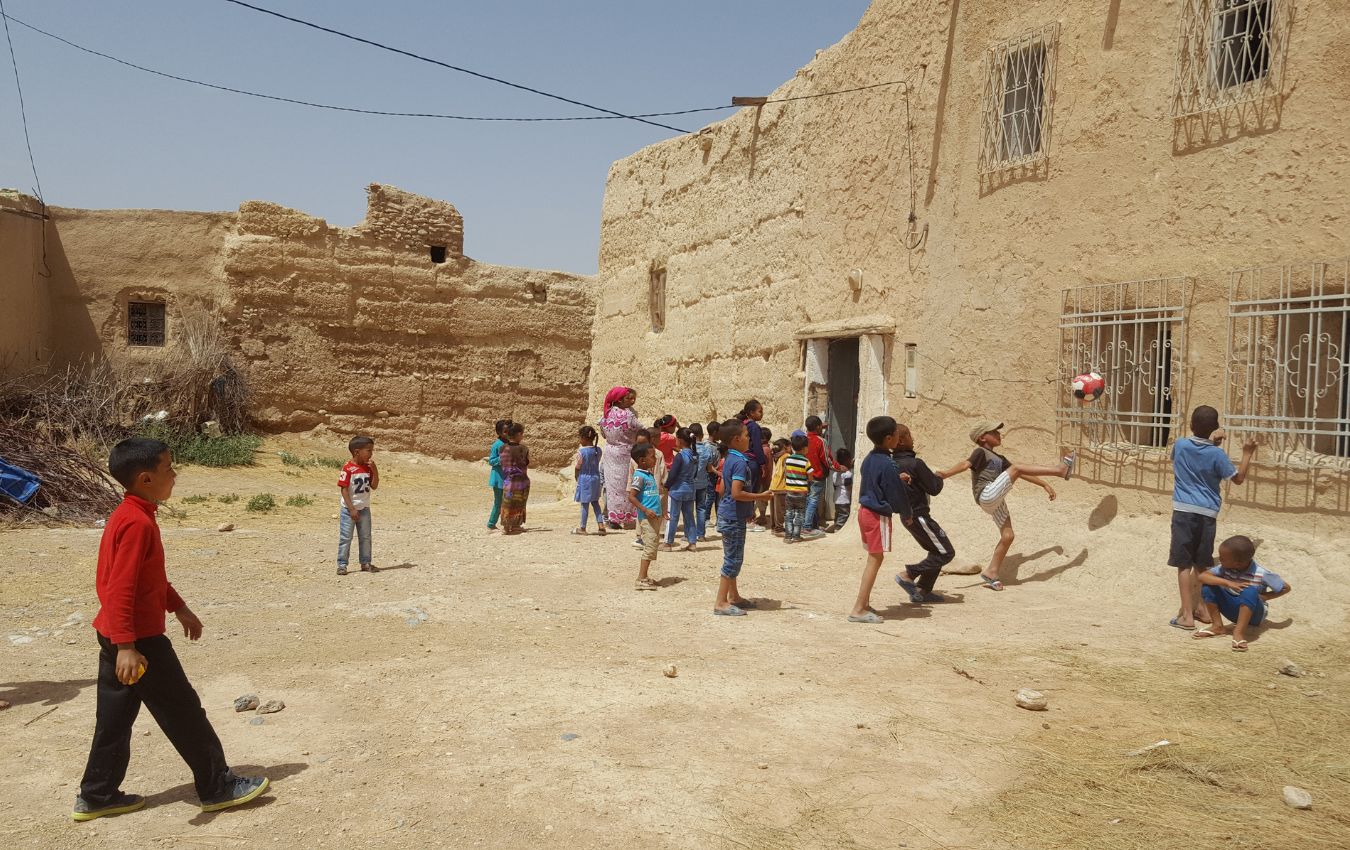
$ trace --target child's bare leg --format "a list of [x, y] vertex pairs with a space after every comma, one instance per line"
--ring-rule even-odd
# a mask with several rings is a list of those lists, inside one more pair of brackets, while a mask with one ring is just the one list
[[640, 563], [639, 573], [637, 577], [637, 582], [642, 582], [648, 580], [649, 577], [648, 572], [651, 561], [643, 558]]
[[1201, 583], [1199, 577], [1203, 568], [1192, 568], [1186, 571], [1191, 574], [1191, 595], [1195, 608], [1195, 620], [1207, 624], [1213, 621], [1209, 615], [1206, 604], [1203, 600]]
[[1034, 477], [1043, 476], [1057, 477], [1068, 479], [1072, 468], [1066, 463], [1060, 463], [1053, 466], [1041, 466], [1017, 464], [1013, 464], [1008, 471], [1010, 479], [1015, 482], [1020, 478], [1030, 476]]
[[1238, 616], [1232, 628], [1232, 637], [1234, 641], [1246, 641], [1245, 633], [1253, 617], [1253, 609], [1243, 604], [1239, 609]]
[[870, 594], [884, 559], [884, 553], [869, 553], [860, 583], [859, 593], [850, 616], [862, 616], [870, 612]]
[[999, 578], [999, 571], [1006, 556], [1015, 538], [1015, 533], [1010, 519], [1006, 524], [1000, 528], [1000, 538], [993, 551], [988, 569], [984, 573], [983, 577], [996, 580]]
[[731, 605], [731, 599], [738, 597], [738, 593], [735, 579], [730, 579], [724, 576], [720, 576], [717, 597], [715, 604], [715, 609], [725, 609]]
[[1223, 635], [1229, 631], [1228, 627], [1224, 625], [1222, 616], [1218, 608], [1217, 604], [1205, 602], [1204, 605], [1210, 618], [1210, 623], [1203, 629], [1196, 632], [1194, 636], [1198, 638]]
[[1178, 625], [1188, 627], [1194, 626], [1196, 619], [1194, 612], [1204, 607], [1196, 588], [1196, 581], [1193, 568], [1178, 568], [1177, 573], [1178, 588], [1180, 603], [1176, 619]]

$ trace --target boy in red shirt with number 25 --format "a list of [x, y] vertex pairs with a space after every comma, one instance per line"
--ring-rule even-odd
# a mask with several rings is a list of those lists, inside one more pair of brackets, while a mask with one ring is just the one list
[[349, 442], [350, 461], [345, 464], [339, 474], [338, 483], [341, 495], [339, 544], [337, 558], [337, 576], [346, 575], [353, 530], [358, 538], [358, 550], [360, 570], [375, 573], [378, 569], [372, 562], [371, 492], [379, 487], [379, 470], [373, 458], [374, 440], [367, 436], [355, 436]]
[[165, 612], [174, 613], [189, 640], [199, 640], [203, 625], [166, 579], [164, 548], [155, 518], [157, 503], [170, 497], [176, 478], [169, 446], [158, 440], [132, 437], [117, 444], [109, 455], [109, 471], [126, 490], [125, 498], [109, 517], [100, 543], [95, 584], [101, 607], [93, 622], [100, 648], [96, 696], [96, 720], [92, 745], [71, 818], [78, 822], [136, 811], [145, 805], [144, 797], [120, 791], [128, 767], [133, 724], [144, 702], [163, 732], [192, 770], [196, 790], [204, 813], [248, 803], [268, 789], [268, 778], [236, 776], [228, 767], [221, 744], [165, 633]]

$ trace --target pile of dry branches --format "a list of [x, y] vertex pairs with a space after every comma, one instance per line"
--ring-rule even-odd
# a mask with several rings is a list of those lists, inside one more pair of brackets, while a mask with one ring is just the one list
[[11, 425], [0, 421], [0, 443], [5, 461], [34, 473], [42, 481], [37, 493], [25, 506], [5, 497], [0, 497], [0, 514], [10, 514], [19, 519], [45, 520], [50, 519], [66, 522], [89, 522], [106, 517], [119, 502], [121, 490], [99, 464], [84, 456], [71, 445], [55, 441], [44, 429]]

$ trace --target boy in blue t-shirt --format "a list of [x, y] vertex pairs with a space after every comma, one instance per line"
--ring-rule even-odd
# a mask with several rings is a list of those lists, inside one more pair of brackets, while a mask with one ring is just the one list
[[1220, 485], [1225, 479], [1242, 484], [1258, 446], [1254, 438], [1244, 443], [1242, 460], [1236, 470], [1221, 446], [1226, 434], [1219, 428], [1219, 413], [1212, 406], [1202, 405], [1194, 410], [1191, 417], [1192, 436], [1177, 440], [1171, 450], [1174, 475], [1173, 511], [1171, 521], [1171, 538], [1168, 565], [1177, 569], [1180, 603], [1178, 614], [1169, 622], [1173, 627], [1194, 631], [1196, 618], [1209, 623], [1200, 593], [1200, 572], [1212, 568], [1217, 515], [1221, 506]]
[[1204, 603], [1211, 617], [1211, 624], [1195, 632], [1194, 638], [1207, 638], [1227, 633], [1227, 628], [1223, 624], [1224, 617], [1233, 621], [1231, 649], [1244, 653], [1248, 648], [1245, 631], [1248, 626], [1259, 626], [1267, 614], [1267, 602], [1290, 592], [1291, 586], [1276, 574], [1259, 566], [1254, 560], [1255, 546], [1251, 539], [1243, 535], [1237, 535], [1224, 540], [1219, 547], [1220, 566], [1201, 572], [1199, 578]]
[[656, 462], [656, 449], [649, 443], [644, 442], [632, 446], [631, 456], [636, 466], [628, 490], [628, 500], [635, 512], [646, 521], [649, 527], [640, 537], [642, 552], [639, 571], [635, 586], [636, 590], [656, 590], [660, 586], [648, 576], [649, 565], [657, 558], [657, 554], [661, 515], [661, 498], [658, 486], [652, 470]]
[[745, 616], [745, 609], [753, 609], [756, 605], [739, 594], [737, 579], [743, 564], [747, 522], [754, 514], [756, 502], [772, 500], [773, 493], [767, 489], [757, 493], [760, 465], [752, 462], [746, 453], [750, 448], [750, 441], [745, 424], [735, 418], [721, 424], [718, 435], [722, 445], [727, 451], [722, 470], [723, 494], [717, 509], [717, 526], [723, 540], [724, 556], [714, 614], [725, 616]]

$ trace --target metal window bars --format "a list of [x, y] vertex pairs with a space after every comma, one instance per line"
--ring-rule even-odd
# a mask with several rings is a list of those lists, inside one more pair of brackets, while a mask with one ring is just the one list
[[[1061, 387], [1057, 416], [1061, 444], [1131, 454], [1164, 449], [1179, 425], [1184, 406], [1185, 320], [1191, 285], [1190, 278], [1174, 277], [1080, 286], [1062, 291], [1060, 363]], [[1086, 372], [1098, 372], [1106, 382], [1103, 396], [1093, 402], [1075, 399], [1069, 386], [1073, 376]]]
[[987, 51], [984, 62], [985, 91], [982, 100], [982, 123], [983, 137], [979, 157], [979, 171], [983, 175], [1011, 168], [1036, 164], [1046, 157], [1049, 141], [1054, 89], [1055, 55], [1059, 24], [1052, 23], [1000, 43]]
[[165, 346], [165, 304], [156, 302], [128, 302], [128, 345], [139, 346]]
[[1350, 468], [1350, 362], [1345, 354], [1350, 347], [1350, 258], [1331, 261], [1242, 269], [1230, 274], [1228, 365], [1226, 397], [1226, 424], [1231, 431], [1244, 436], [1256, 435], [1289, 466]]
[[1172, 113], [1175, 119], [1276, 96], [1281, 92], [1293, 0], [1182, 0]]

